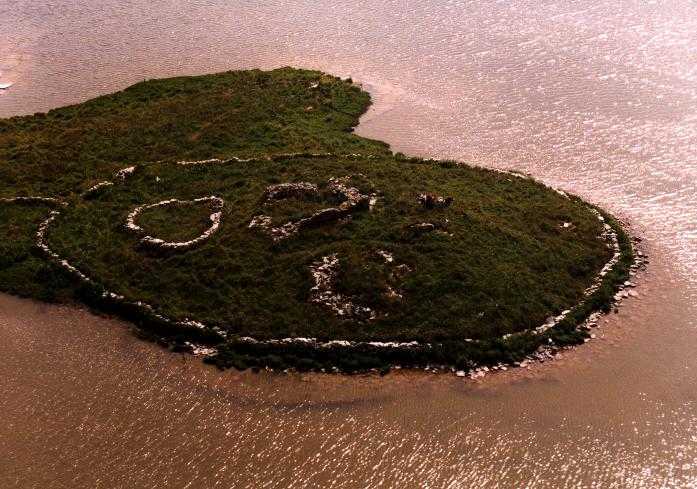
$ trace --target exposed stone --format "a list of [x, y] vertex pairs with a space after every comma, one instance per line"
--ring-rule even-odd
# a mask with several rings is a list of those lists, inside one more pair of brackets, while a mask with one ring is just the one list
[[317, 186], [311, 183], [305, 182], [301, 182], [297, 183], [283, 183], [269, 186], [265, 191], [264, 198], [267, 203], [271, 201], [277, 201], [290, 198], [295, 198], [304, 199], [310, 197], [315, 198], [319, 198], [319, 191]]
[[417, 200], [421, 206], [426, 209], [445, 208], [449, 207], [452, 203], [454, 199], [451, 197], [444, 197], [431, 193], [422, 193], [417, 196]]
[[[331, 222], [335, 222], [347, 217], [355, 211], [369, 208], [373, 196], [362, 194], [359, 189], [348, 185], [352, 175], [339, 178], [329, 178], [327, 189], [333, 197], [340, 202], [338, 206], [322, 209], [305, 218], [294, 221], [290, 221], [274, 227], [271, 218], [265, 215], [258, 215], [253, 217], [248, 228], [259, 228], [267, 232], [275, 242], [291, 237], [304, 229], [319, 226]], [[264, 203], [266, 204], [292, 197], [297, 198], [319, 198], [319, 191], [316, 185], [306, 182], [288, 183], [272, 185], [266, 189], [264, 196]]]
[[[292, 343], [303, 342], [314, 347], [352, 347], [363, 345], [379, 348], [428, 348], [432, 345], [415, 342], [358, 342], [339, 340], [320, 342], [313, 338], [286, 338], [278, 340], [268, 340], [263, 343]], [[60, 213], [53, 210], [46, 220], [41, 223], [36, 234], [36, 245], [56, 264], [76, 276], [81, 282], [97, 285], [95, 281], [87, 276], [50, 249], [45, 238], [47, 229]], [[102, 291], [102, 297], [111, 301], [127, 304], [140, 308], [146, 313], [159, 320], [170, 324], [200, 329], [207, 328], [225, 337], [225, 332], [216, 326], [210, 326], [191, 320], [176, 321], [156, 312], [154, 307], [141, 301], [129, 302], [121, 295], [108, 291]], [[606, 240], [609, 248], [614, 250], [614, 255], [597, 276], [595, 283], [585, 291], [586, 297], [599, 288], [603, 278], [619, 260], [619, 247], [616, 235], [610, 226], [605, 224], [601, 238]], [[362, 206], [369, 207], [376, 198], [374, 194], [370, 196], [363, 196], [355, 189], [359, 195], [345, 195], [343, 210]], [[40, 202], [65, 206], [68, 204], [57, 199], [42, 197], [18, 197], [14, 198], [0, 198], [0, 202]], [[549, 348], [541, 347], [527, 358], [541, 362], [561, 356], [557, 353], [553, 354], [553, 345]], [[233, 157], [227, 160], [216, 159], [188, 162], [177, 162], [181, 165], [218, 164], [243, 161], [255, 161], [260, 159], [245, 160]], [[329, 154], [316, 154], [298, 153], [292, 154], [271, 156], [266, 159], [274, 159], [296, 157], [319, 157], [336, 156]], [[565, 311], [553, 318], [534, 332], [539, 333], [557, 324], [570, 311]], [[634, 274], [648, 262], [643, 252], [639, 251], [631, 269]], [[262, 215], [252, 220], [249, 227], [259, 227], [270, 226], [271, 217]], [[601, 314], [594, 313], [586, 320], [585, 325], [595, 327]], [[334, 179], [338, 185], [334, 187], [340, 191], [344, 187], [349, 188], [347, 183], [351, 177], [343, 177], [343, 179]], [[123, 179], [135, 171], [135, 167], [129, 167], [117, 173], [117, 177]], [[406, 273], [412, 270], [406, 265], [398, 265], [393, 273], [398, 277], [401, 269]], [[484, 376], [488, 369], [481, 369], [471, 372], [472, 377]], [[619, 294], [619, 300], [625, 297], [637, 295], [634, 291], [625, 291]], [[220, 218], [220, 212], [211, 214], [211, 222]], [[343, 155], [343, 157], [369, 158], [375, 156]], [[604, 218], [595, 210], [591, 209], [597, 216], [599, 221], [604, 222]], [[635, 287], [633, 283], [626, 283], [624, 287]], [[476, 341], [465, 337], [464, 342], [472, 342]], [[151, 238], [160, 245], [164, 241]], [[100, 182], [100, 185], [112, 182]], [[157, 204], [163, 204], [170, 201], [164, 201]], [[505, 366], [501, 366], [500, 370], [505, 370]], [[338, 209], [343, 209], [339, 204]]]
[[422, 222], [409, 225], [408, 229], [417, 236], [433, 232], [438, 232], [452, 236], [452, 233], [447, 233], [449, 222], [446, 218], [442, 222]]
[[112, 181], [103, 181], [94, 185], [88, 189], [83, 193], [83, 197], [88, 198], [86, 197], [91, 197], [98, 193], [105, 188], [114, 185]]
[[435, 224], [428, 222], [421, 222], [423, 223], [419, 223], [411, 225], [410, 228], [417, 232], [418, 235], [423, 234], [434, 231], [436, 228]]
[[115, 174], [115, 178], [119, 179], [124, 180], [135, 172], [136, 168], [135, 166], [131, 166], [120, 170]]
[[335, 287], [340, 261], [336, 253], [324, 257], [320, 260], [313, 263], [310, 267], [310, 271], [314, 281], [314, 285], [310, 291], [310, 302], [321, 304], [329, 308], [338, 316], [342, 318], [363, 321], [373, 319], [376, 317], [375, 313], [371, 308], [355, 304], [353, 299], [336, 292]]
[[214, 211], [209, 217], [211, 224], [209, 228], [196, 238], [183, 242], [169, 242], [147, 235], [141, 238], [140, 242], [144, 245], [156, 248], [170, 250], [185, 250], [190, 249], [200, 244], [211, 237], [219, 228], [222, 216], [222, 209], [224, 205], [223, 199], [215, 196], [210, 196], [187, 201], [188, 200], [170, 199], [152, 204], [139, 206], [128, 215], [125, 226], [127, 230], [140, 234], [145, 234], [145, 231], [136, 222], [137, 217], [145, 210], [153, 208], [171, 205], [192, 205], [204, 202], [209, 202]]
[[392, 263], [394, 260], [394, 256], [390, 253], [384, 250], [379, 250], [375, 252], [377, 253], [376, 254], [382, 258], [383, 258], [386, 263]]

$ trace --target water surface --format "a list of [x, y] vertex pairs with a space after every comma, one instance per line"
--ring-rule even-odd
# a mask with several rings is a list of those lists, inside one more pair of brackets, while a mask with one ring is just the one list
[[652, 262], [639, 287], [640, 299], [630, 301], [603, 323], [596, 340], [550, 364], [474, 382], [447, 376], [401, 373], [385, 377], [277, 376], [217, 372], [134, 339], [123, 324], [74, 310], [0, 296], [0, 454], [0, 487], [379, 487], [683, 487], [697, 487], [697, 355], [697, 50], [697, 4], [690, 1], [604, 1], [355, 2], [170, 0], [93, 2], [6, 0], [0, 4], [0, 81], [16, 84], [0, 94], [0, 116], [30, 113], [81, 101], [149, 78], [254, 67], [301, 66], [353, 77], [374, 95], [375, 105], [363, 119], [358, 133], [388, 141], [398, 151], [434, 157], [451, 157], [491, 167], [514, 168], [589, 199], [628, 219], [645, 240]]

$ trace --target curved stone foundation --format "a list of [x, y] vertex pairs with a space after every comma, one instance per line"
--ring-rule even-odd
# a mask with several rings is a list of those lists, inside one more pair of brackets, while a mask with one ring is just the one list
[[146, 210], [154, 208], [172, 205], [192, 205], [204, 202], [210, 202], [213, 212], [210, 216], [211, 224], [209, 228], [196, 238], [183, 242], [170, 242], [148, 235], [143, 236], [140, 241], [143, 245], [158, 249], [169, 250], [186, 250], [194, 248], [210, 238], [219, 229], [222, 216], [222, 210], [224, 206], [224, 200], [215, 196], [211, 196], [190, 200], [171, 199], [151, 204], [136, 207], [127, 217], [125, 228], [130, 231], [139, 234], [145, 234], [145, 230], [136, 223], [138, 216]]
[[[327, 189], [334, 199], [342, 201], [338, 206], [322, 209], [305, 218], [274, 226], [272, 218], [264, 214], [254, 216], [248, 225], [249, 229], [258, 228], [268, 234], [275, 243], [295, 235], [303, 229], [314, 227], [349, 217], [352, 212], [369, 208], [377, 197], [375, 194], [367, 195], [348, 183], [353, 176], [349, 175], [341, 178], [330, 178], [327, 183]], [[303, 199], [320, 199], [320, 193], [317, 185], [307, 182], [300, 182], [296, 183], [283, 183], [270, 186], [265, 189], [263, 203], [268, 204], [290, 198]]]
[[[216, 334], [223, 341], [227, 336], [226, 332], [220, 328], [189, 319], [175, 320], [160, 313], [152, 306], [141, 301], [133, 301], [117, 293], [105, 290], [98, 283], [51, 249], [46, 236], [50, 227], [60, 215], [60, 211], [54, 209], [39, 226], [36, 235], [35, 243], [45, 256], [80, 282], [100, 290], [102, 299], [115, 303], [126, 304], [140, 310], [144, 316], [173, 326], [206, 330]], [[375, 195], [366, 195], [347, 184], [351, 176], [329, 179], [328, 189], [344, 200], [339, 206], [322, 210], [303, 220], [284, 224], [287, 228], [277, 233], [284, 236], [293, 234], [303, 227], [344, 217], [355, 210], [368, 208]], [[189, 249], [208, 239], [220, 226], [224, 201], [215, 195], [187, 201], [172, 199], [137, 207], [128, 216], [125, 228], [140, 235], [146, 233], [136, 222], [138, 215], [148, 208], [169, 205], [189, 205], [202, 202], [210, 202], [215, 210], [210, 216], [212, 224], [201, 236], [186, 242], [169, 242], [146, 235], [140, 241], [151, 246], [164, 249]], [[337, 254], [326, 256], [311, 265], [310, 270], [315, 282], [310, 300], [332, 308], [337, 314], [351, 317], [354, 311], [363, 312], [370, 317], [374, 312], [352, 303], [351, 299], [333, 294], [332, 283], [334, 271], [340, 259]], [[295, 343], [321, 348], [347, 348], [367, 346], [377, 348], [431, 348], [430, 344], [415, 342], [366, 342], [342, 340], [320, 341], [314, 338], [288, 338], [265, 340], [243, 337], [239, 341], [273, 345]], [[613, 255], [586, 290], [581, 305], [602, 286], [604, 278], [619, 263], [621, 251], [617, 233], [611, 225], [605, 223], [601, 237], [613, 251]], [[282, 184], [267, 188], [265, 199], [291, 198], [296, 191], [302, 194], [315, 195], [316, 186], [305, 181], [298, 184]], [[260, 160], [293, 157], [330, 157], [343, 155], [315, 154], [292, 154], [245, 160], [234, 158], [224, 160], [180, 161], [179, 165], [225, 164], [230, 162]], [[56, 198], [46, 197], [15, 197], [0, 199], [0, 203], [38, 203], [65, 206], [69, 204]], [[503, 335], [502, 340], [518, 334], [542, 334], [553, 328], [566, 318], [572, 308], [550, 319], [532, 331]], [[261, 215], [253, 218], [249, 226], [272, 230], [270, 217]], [[595, 311], [576, 327], [586, 329], [596, 325], [601, 312]], [[116, 173], [116, 178], [125, 180], [127, 176], [136, 171], [136, 167], [129, 167]], [[114, 184], [105, 180], [86, 191], [87, 195]], [[630, 273], [634, 275], [643, 262], [643, 255], [637, 254]], [[216, 350], [192, 345], [193, 350], [206, 355], [214, 355]], [[469, 374], [474, 377], [483, 375], [490, 369], [485, 368], [471, 370]], [[615, 296], [615, 304], [629, 295], [622, 292], [625, 284]], [[380, 255], [388, 263], [392, 262], [389, 252], [381, 251]], [[606, 220], [597, 210], [591, 207], [591, 212], [595, 213], [600, 221]], [[544, 350], [535, 354], [546, 359], [549, 353]], [[513, 172], [505, 173], [521, 178], [530, 178]], [[475, 342], [479, 340], [463, 338], [462, 342]], [[348, 157], [362, 157], [359, 155], [348, 155]], [[529, 360], [538, 359], [534, 354]], [[440, 204], [442, 200], [436, 199], [436, 204]], [[444, 198], [442, 204], [447, 205]]]

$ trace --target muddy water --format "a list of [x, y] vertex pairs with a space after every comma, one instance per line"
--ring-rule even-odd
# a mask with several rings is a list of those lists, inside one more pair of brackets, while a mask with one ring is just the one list
[[0, 81], [15, 84], [0, 94], [0, 116], [29, 113], [90, 98], [146, 78], [252, 67], [299, 66], [322, 69], [360, 81], [374, 94], [376, 104], [362, 120], [359, 133], [389, 141], [396, 150], [521, 170], [601, 204], [628, 219], [645, 238], [652, 262], [639, 287], [640, 299], [629, 302], [602, 324], [596, 340], [550, 364], [472, 382], [446, 376], [400, 373], [386, 377], [274, 376], [217, 372], [134, 339], [124, 324], [78, 311], [0, 295], [0, 487], [406, 487], [697, 487], [697, 278], [697, 4], [691, 1], [451, 2], [245, 2], [214, 0], [95, 1], [91, 2], [8, 0], [0, 2]]

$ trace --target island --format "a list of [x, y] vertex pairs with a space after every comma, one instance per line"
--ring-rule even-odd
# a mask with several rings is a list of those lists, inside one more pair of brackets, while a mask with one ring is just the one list
[[392, 152], [387, 144], [355, 135], [353, 129], [370, 104], [370, 96], [355, 83], [316, 71], [286, 68], [269, 71], [254, 70], [146, 81], [116, 93], [43, 113], [0, 120], [0, 291], [45, 301], [76, 303], [132, 321], [138, 334], [175, 350], [193, 353], [222, 368], [344, 372], [387, 371], [394, 367], [442, 369], [463, 375], [549, 356], [557, 349], [585, 342], [600, 314], [609, 311], [637, 265], [631, 239], [617, 219], [589, 203], [518, 173], [485, 169], [453, 161], [426, 160]]

